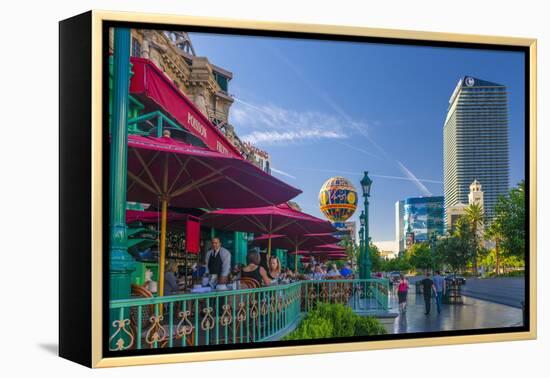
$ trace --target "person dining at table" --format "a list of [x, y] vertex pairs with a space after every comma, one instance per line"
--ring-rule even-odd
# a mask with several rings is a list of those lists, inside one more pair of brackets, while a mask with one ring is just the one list
[[314, 270], [312, 277], [313, 280], [320, 280], [324, 279], [326, 273], [324, 272], [322, 267], [320, 264], [316, 264]]
[[330, 277], [338, 277], [340, 276], [340, 272], [337, 267], [336, 264], [332, 264], [331, 267], [331, 269], [327, 272], [327, 276]]
[[172, 261], [167, 264], [164, 275], [164, 295], [166, 296], [171, 295], [178, 294], [180, 290], [177, 280], [178, 265]]
[[241, 278], [253, 279], [261, 286], [269, 286], [271, 282], [266, 270], [260, 265], [261, 261], [260, 254], [256, 251], [250, 251], [247, 255], [247, 265], [241, 269]]
[[269, 269], [267, 272], [268, 277], [272, 280], [276, 280], [280, 278], [281, 272], [281, 266], [280, 261], [277, 256], [271, 256], [269, 260]]
[[289, 280], [294, 279], [296, 278], [294, 272], [289, 268], [287, 267], [283, 269], [279, 277], [284, 280]]
[[205, 274], [216, 275], [218, 284], [226, 284], [230, 273], [231, 265], [231, 256], [230, 252], [226, 249], [222, 247], [221, 242], [219, 237], [214, 237], [211, 242], [213, 247], [207, 252], [205, 260], [206, 270]]

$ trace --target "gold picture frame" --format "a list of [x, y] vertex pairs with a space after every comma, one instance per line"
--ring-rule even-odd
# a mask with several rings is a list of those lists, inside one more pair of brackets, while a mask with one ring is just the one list
[[[91, 332], [79, 339], [90, 346], [83, 349], [88, 356], [82, 359], [67, 352], [63, 345], [71, 330], [60, 330], [60, 355], [94, 368], [153, 364], [276, 356], [430, 346], [535, 339], [537, 335], [536, 227], [537, 181], [536, 159], [537, 87], [537, 39], [385, 29], [331, 25], [303, 24], [167, 15], [93, 10], [82, 16], [85, 21], [73, 30], [86, 30], [90, 38], [86, 46], [90, 48], [89, 77], [90, 100], [89, 107], [90, 128], [83, 137], [90, 139], [90, 169], [82, 174], [89, 175], [90, 211], [89, 229], [77, 229], [68, 220], [61, 232], [63, 239], [69, 230], [76, 234], [87, 233], [90, 241], [89, 264], [90, 293], [83, 295], [89, 302], [90, 324], [83, 327]], [[311, 33], [321, 35], [373, 37], [413, 41], [446, 42], [485, 45], [519, 46], [528, 49], [529, 59], [529, 105], [525, 110], [529, 117], [529, 234], [529, 275], [528, 279], [529, 295], [529, 331], [475, 335], [441, 336], [347, 343], [339, 343], [276, 347], [262, 347], [247, 349], [206, 351], [189, 353], [172, 353], [117, 357], [103, 357], [103, 300], [105, 293], [103, 270], [104, 265], [103, 254], [105, 240], [103, 216], [106, 208], [102, 205], [105, 195], [102, 124], [104, 113], [103, 89], [105, 84], [103, 68], [104, 46], [104, 22], [116, 22], [120, 23], [182, 25], [270, 32]], [[61, 285], [60, 312], [67, 312], [66, 316], [60, 317], [60, 327], [65, 328], [70, 314], [67, 309], [75, 292], [66, 287], [68, 278], [62, 278]], [[66, 259], [66, 267], [61, 269], [61, 276], [67, 268], [72, 270], [77, 264], [86, 262], [72, 260], [61, 244], [60, 249], [62, 268]], [[67, 194], [67, 201], [76, 199], [78, 195], [61, 191]], [[71, 51], [60, 48], [60, 60]], [[66, 128], [61, 117], [61, 139]], [[69, 106], [68, 99], [64, 102], [62, 94], [61, 108]], [[65, 186], [63, 168], [61, 174], [61, 187]], [[66, 45], [68, 50], [75, 42], [68, 41]], [[73, 29], [64, 30], [62, 25], [60, 30], [65, 33]], [[62, 152], [60, 160], [66, 159]], [[62, 201], [61, 207], [68, 205]], [[65, 214], [61, 210], [60, 219]], [[71, 172], [67, 167], [67, 175]]]

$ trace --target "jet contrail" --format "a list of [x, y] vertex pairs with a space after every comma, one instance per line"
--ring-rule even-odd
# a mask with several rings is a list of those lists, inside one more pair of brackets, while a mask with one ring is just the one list
[[[443, 184], [443, 182], [439, 180], [411, 177], [387, 175], [377, 174], [373, 173], [369, 173], [369, 176], [386, 179], [401, 180], [416, 182], [415, 181], [423, 182], [433, 184]], [[311, 168], [307, 168], [293, 167], [293, 169], [308, 171], [319, 172], [336, 173], [357, 176], [361, 176], [364, 174], [360, 172], [338, 170]]]
[[328, 93], [317, 87], [308, 80], [299, 69], [275, 48], [271, 48], [271, 50], [276, 57], [290, 68], [310, 89], [315, 94], [328, 104], [335, 111], [347, 120], [351, 126], [367, 139], [378, 151], [383, 156], [388, 160], [392, 161], [408, 178], [411, 182], [415, 183], [418, 189], [425, 195], [431, 195], [430, 191], [426, 188], [416, 176], [401, 162], [393, 157], [382, 147], [376, 143], [365, 129], [358, 126], [348, 114], [342, 110], [336, 102], [332, 99]]
[[425, 196], [431, 196], [432, 194], [412, 172], [404, 166], [404, 164], [397, 160], [396, 161], [396, 162], [400, 168], [411, 181], [413, 181]]
[[271, 171], [284, 176], [294, 179], [296, 179], [296, 177], [290, 174], [280, 170], [276, 169], [272, 167], [271, 166]]

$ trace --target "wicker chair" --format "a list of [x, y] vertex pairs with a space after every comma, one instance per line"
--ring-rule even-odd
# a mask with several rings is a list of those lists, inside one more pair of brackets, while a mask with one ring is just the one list
[[262, 285], [256, 279], [249, 277], [241, 277], [240, 280], [241, 288], [244, 284], [244, 288], [258, 288]]
[[[256, 279], [249, 277], [241, 277], [240, 280], [241, 289], [252, 289], [261, 287], [261, 284]], [[239, 335], [239, 331], [241, 327], [241, 323], [237, 322], [236, 327], [236, 334]], [[238, 335], [235, 340], [232, 341], [235, 342], [243, 342], [245, 338], [241, 339]], [[249, 294], [247, 299], [245, 300], [249, 302], [253, 299], [253, 294]], [[253, 327], [254, 327], [258, 319], [255, 319], [257, 320], [251, 322]], [[237, 321], [235, 318], [234, 322], [235, 321]]]

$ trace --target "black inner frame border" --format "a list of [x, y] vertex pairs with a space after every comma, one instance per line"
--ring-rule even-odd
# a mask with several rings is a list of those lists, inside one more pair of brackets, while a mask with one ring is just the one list
[[[530, 175], [530, 144], [531, 140], [530, 127], [530, 85], [530, 48], [525, 46], [419, 40], [396, 38], [326, 34], [318, 33], [258, 30], [240, 28], [134, 22], [116, 21], [102, 21], [102, 110], [102, 141], [103, 145], [102, 156], [102, 211], [102, 239], [103, 243], [102, 260], [102, 309], [102, 358], [200, 352], [314, 345], [328, 345], [342, 343], [351, 343], [371, 341], [419, 339], [452, 336], [466, 336], [524, 332], [530, 332], [530, 276], [531, 272], [530, 259], [530, 194], [531, 190]], [[525, 219], [526, 225], [525, 282], [524, 304], [525, 310], [525, 322], [522, 326], [414, 333], [308, 340], [276, 341], [219, 345], [176, 347], [109, 352], [108, 342], [109, 338], [109, 254], [109, 169], [109, 147], [108, 120], [109, 89], [107, 84], [109, 79], [108, 59], [109, 49], [109, 28], [122, 27], [133, 29], [168, 30], [202, 33], [257, 37], [286, 38], [308, 40], [318, 40], [426, 47], [437, 47], [518, 52], [524, 53], [524, 80], [525, 86], [524, 101], [525, 164], [524, 168], [526, 199]]]

